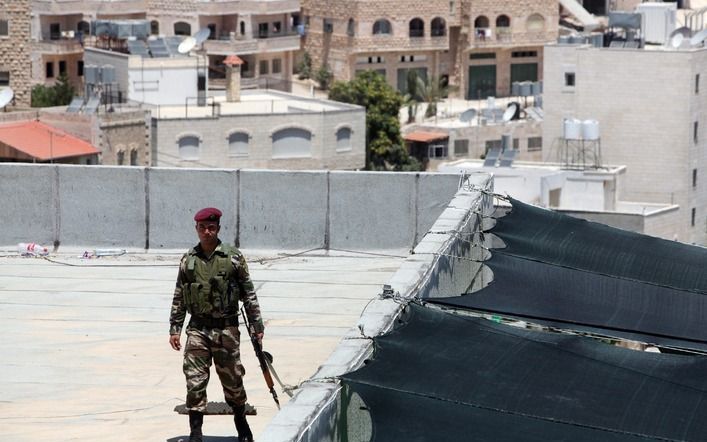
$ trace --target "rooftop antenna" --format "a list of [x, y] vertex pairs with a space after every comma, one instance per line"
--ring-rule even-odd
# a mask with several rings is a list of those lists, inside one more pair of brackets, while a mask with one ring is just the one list
[[197, 44], [195, 38], [190, 36], [191, 37], [187, 37], [179, 44], [178, 48], [178, 52], [181, 54], [188, 54], [196, 45]]
[[694, 35], [690, 40], [690, 45], [694, 47], [695, 46], [701, 45], [707, 36], [707, 29], [703, 29], [703, 30]]
[[14, 96], [14, 91], [10, 88], [8, 87], [1, 90], [0, 91], [0, 109], [4, 108], [13, 100]]

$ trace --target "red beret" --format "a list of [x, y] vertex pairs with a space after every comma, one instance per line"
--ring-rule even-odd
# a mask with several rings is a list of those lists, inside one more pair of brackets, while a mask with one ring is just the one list
[[218, 222], [223, 213], [217, 208], [208, 207], [210, 208], [205, 208], [200, 210], [195, 214], [194, 219], [196, 222], [203, 221], [213, 221]]

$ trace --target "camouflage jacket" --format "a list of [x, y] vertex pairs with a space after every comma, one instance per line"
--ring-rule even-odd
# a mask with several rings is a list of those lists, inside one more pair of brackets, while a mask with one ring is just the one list
[[239, 315], [238, 300], [242, 302], [247, 316], [256, 333], [264, 330], [259, 306], [253, 283], [250, 277], [245, 257], [238, 249], [220, 242], [210, 257], [205, 256], [199, 244], [184, 254], [181, 260], [170, 313], [170, 334], [180, 334], [187, 311], [192, 315], [217, 318], [235, 316]]

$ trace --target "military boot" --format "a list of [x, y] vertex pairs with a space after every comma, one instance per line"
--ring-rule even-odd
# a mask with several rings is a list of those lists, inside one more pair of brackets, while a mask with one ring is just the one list
[[196, 411], [190, 410], [189, 413], [190, 435], [189, 442], [202, 442], [202, 435], [203, 413]]
[[253, 436], [249, 426], [246, 419], [245, 410], [245, 405], [242, 405], [233, 407], [234, 413], [234, 420], [240, 442], [253, 442]]

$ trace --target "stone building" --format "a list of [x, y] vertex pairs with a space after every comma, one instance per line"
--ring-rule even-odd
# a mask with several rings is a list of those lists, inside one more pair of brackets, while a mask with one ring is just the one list
[[87, 0], [70, 2], [50, 0], [23, 0], [19, 2], [4, 0], [9, 4], [31, 2], [32, 81], [36, 83], [52, 84], [60, 74], [66, 74], [74, 85], [81, 86], [83, 74], [83, 48], [87, 46], [120, 46], [122, 42], [108, 41], [96, 35], [95, 20], [142, 20], [149, 23], [149, 39], [176, 36], [189, 36], [204, 28], [210, 28], [211, 34], [199, 49], [204, 49], [209, 61], [208, 71], [213, 83], [225, 80], [225, 69], [222, 63], [226, 56], [235, 54], [245, 61], [243, 68], [243, 88], [256, 87], [267, 82], [269, 86], [288, 89], [291, 77], [293, 54], [300, 49], [300, 37], [297, 31], [299, 20], [299, 0], [286, 0], [271, 2], [223, 1], [207, 2], [196, 0]]
[[30, 106], [31, 79], [31, 73], [27, 68], [30, 64], [29, 34], [30, 30], [30, 0], [0, 0], [0, 88], [9, 87], [14, 91], [14, 101], [9, 107], [26, 108]]
[[372, 69], [385, 76], [389, 83], [401, 91], [405, 89], [408, 72], [412, 70], [424, 78], [438, 77], [447, 79], [461, 97], [480, 98], [509, 95], [513, 81], [536, 81], [541, 77], [543, 59], [542, 46], [558, 37], [559, 6], [556, 0], [528, 0], [523, 2], [484, 0], [438, 0], [401, 2], [393, 0], [354, 0], [345, 2], [334, 0], [302, 0], [302, 10], [306, 31], [304, 49], [310, 53], [315, 70], [322, 65], [327, 65], [337, 79], [349, 80], [359, 71]]

